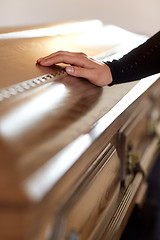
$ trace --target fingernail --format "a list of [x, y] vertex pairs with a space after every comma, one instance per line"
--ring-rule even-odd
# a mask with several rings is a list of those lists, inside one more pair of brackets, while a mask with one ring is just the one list
[[66, 70], [68, 73], [74, 73], [74, 68], [72, 67], [67, 67]]

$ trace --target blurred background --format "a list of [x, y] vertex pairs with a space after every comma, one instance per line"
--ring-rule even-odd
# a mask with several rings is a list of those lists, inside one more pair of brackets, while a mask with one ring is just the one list
[[65, 1], [43, 0], [0, 0], [1, 5], [0, 12], [0, 27], [21, 26], [32, 26], [39, 25], [52, 24], [77, 20], [100, 19], [105, 24], [113, 24], [134, 32], [151, 35], [160, 29], [160, 0], [120, 0], [122, 1], [114, 0], [100, 0], [96, 1], [90, 0], [69, 0]]

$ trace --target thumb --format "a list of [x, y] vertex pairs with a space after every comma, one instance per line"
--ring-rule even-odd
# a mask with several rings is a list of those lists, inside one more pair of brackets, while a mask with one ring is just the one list
[[75, 74], [75, 67], [69, 66], [65, 68], [65, 71], [70, 75], [75, 76], [76, 72]]
[[92, 74], [93, 74], [91, 69], [84, 68], [75, 66], [67, 66], [65, 69], [65, 70], [68, 74], [76, 77], [80, 77], [88, 79], [88, 80], [93, 78]]

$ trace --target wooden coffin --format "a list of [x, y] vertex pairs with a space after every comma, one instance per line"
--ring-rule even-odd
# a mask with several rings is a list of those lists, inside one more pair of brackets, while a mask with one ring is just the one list
[[158, 80], [159, 75], [152, 76], [135, 82], [109, 87], [100, 88], [90, 84], [87, 80], [68, 76], [64, 70], [64, 65], [48, 67], [41, 67], [35, 63], [38, 58], [58, 50], [83, 51], [102, 60], [117, 58], [145, 40], [144, 36], [133, 34], [114, 26], [105, 26], [98, 20], [65, 24], [44, 27], [19, 29], [1, 29], [0, 46], [0, 149], [0, 239], [7, 240], [86, 240], [119, 239], [135, 204], [140, 204], [145, 193], [147, 177], [152, 168], [159, 145], [160, 131], [160, 110], [159, 105], [160, 97], [160, 88]]

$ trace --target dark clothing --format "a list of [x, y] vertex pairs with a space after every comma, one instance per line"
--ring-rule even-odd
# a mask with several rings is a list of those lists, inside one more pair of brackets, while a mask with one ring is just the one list
[[144, 43], [127, 54], [122, 57], [122, 58], [118, 60], [114, 60], [111, 62], [106, 62], [106, 63], [110, 68], [112, 73], [113, 81], [110, 85], [111, 85], [138, 80], [140, 79], [151, 75], [160, 72], [160, 31], [150, 38]]

